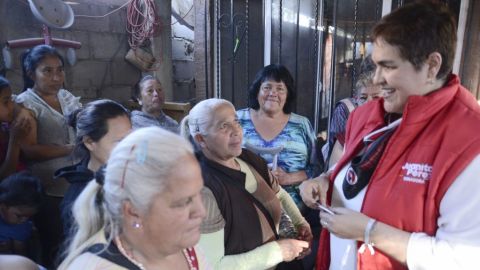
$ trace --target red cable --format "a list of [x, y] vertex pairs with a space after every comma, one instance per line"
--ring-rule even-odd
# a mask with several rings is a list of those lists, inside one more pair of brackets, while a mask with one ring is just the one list
[[130, 34], [129, 39], [129, 44], [132, 49], [135, 49], [142, 45], [147, 39], [149, 39], [155, 35], [159, 29], [160, 21], [156, 11], [154, 0], [132, 0], [127, 7], [127, 32]]

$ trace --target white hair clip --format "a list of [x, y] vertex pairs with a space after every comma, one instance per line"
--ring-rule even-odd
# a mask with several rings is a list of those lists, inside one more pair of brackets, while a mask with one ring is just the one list
[[146, 161], [148, 148], [148, 142], [146, 139], [139, 144], [139, 149], [137, 150], [136, 157], [136, 162], [140, 164], [142, 164]]

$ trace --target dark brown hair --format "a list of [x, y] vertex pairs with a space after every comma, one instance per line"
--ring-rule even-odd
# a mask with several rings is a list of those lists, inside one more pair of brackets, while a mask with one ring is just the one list
[[454, 58], [456, 43], [456, 23], [453, 15], [446, 5], [429, 1], [422, 1], [406, 5], [394, 11], [388, 15], [382, 18], [380, 22], [376, 24], [372, 31], [372, 39], [374, 42], [381, 38], [389, 44], [398, 47], [402, 57], [412, 63], [416, 70], [419, 70], [430, 54], [434, 52], [440, 53], [442, 57], [442, 63], [439, 71], [437, 75], [438, 79], [446, 78], [451, 72]]

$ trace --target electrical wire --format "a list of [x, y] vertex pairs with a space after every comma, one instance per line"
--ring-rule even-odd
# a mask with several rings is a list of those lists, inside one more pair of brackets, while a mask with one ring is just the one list
[[154, 0], [132, 0], [127, 7], [127, 31], [130, 35], [128, 42], [131, 48], [135, 49], [142, 45], [144, 42], [154, 36], [159, 30], [160, 20], [157, 14]]
[[[189, 12], [190, 13], [194, 6], [194, 4], [192, 4], [192, 5], [185, 15], [180, 18], [183, 20], [188, 16]], [[175, 22], [170, 25], [172, 26], [180, 21], [181, 20], [176, 20]]]
[[79, 17], [94, 18], [103, 18], [108, 16], [118, 11], [126, 6], [131, 2], [134, 0], [129, 0], [121, 6], [103, 15], [96, 16], [90, 15], [75, 15], [75, 17]]

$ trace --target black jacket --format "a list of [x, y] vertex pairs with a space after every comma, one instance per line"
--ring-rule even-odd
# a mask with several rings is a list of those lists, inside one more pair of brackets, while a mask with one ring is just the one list
[[70, 184], [70, 185], [65, 194], [62, 202], [60, 206], [63, 225], [64, 231], [65, 236], [69, 236], [73, 223], [73, 217], [71, 212], [73, 204], [76, 199], [86, 186], [90, 180], [94, 179], [94, 172], [87, 168], [89, 160], [89, 157], [83, 159], [80, 163], [62, 168], [56, 171], [54, 175], [54, 179], [61, 178], [65, 178]]

